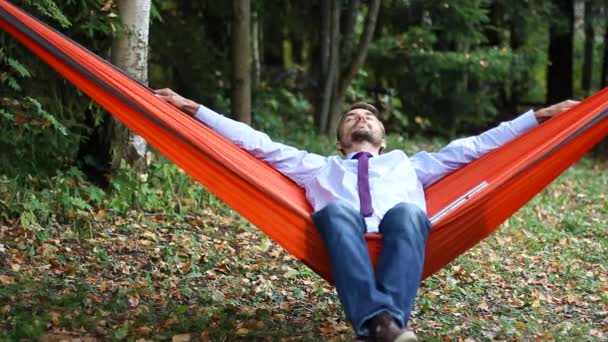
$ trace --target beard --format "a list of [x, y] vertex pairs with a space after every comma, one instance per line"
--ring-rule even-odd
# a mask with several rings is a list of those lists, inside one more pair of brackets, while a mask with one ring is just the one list
[[344, 139], [340, 142], [342, 146], [341, 152], [344, 152], [344, 150], [348, 150], [352, 148], [354, 144], [358, 144], [363, 142], [367, 142], [375, 146], [379, 146], [380, 152], [383, 148], [382, 149], [383, 138], [383, 134], [378, 132], [374, 132], [369, 130], [355, 130], [350, 134], [350, 138], [348, 141], [344, 141]]
[[369, 130], [356, 130], [352, 132], [351, 137], [351, 141], [355, 143], [368, 142], [372, 144], [373, 145], [380, 145], [382, 142], [382, 137], [379, 135]]

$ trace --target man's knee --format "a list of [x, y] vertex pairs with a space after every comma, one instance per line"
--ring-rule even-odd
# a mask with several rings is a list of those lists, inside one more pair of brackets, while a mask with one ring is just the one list
[[358, 212], [349, 205], [346, 201], [341, 200], [337, 200], [330, 203], [320, 210], [312, 214], [313, 220], [318, 230], [322, 232], [326, 230], [330, 230], [335, 233], [359, 232], [359, 225], [361, 225]]
[[313, 217], [315, 220], [322, 219], [334, 218], [337, 216], [352, 215], [355, 211], [346, 201], [342, 200], [336, 200], [331, 202], [321, 209], [314, 213], [313, 212]]
[[417, 206], [409, 203], [401, 202], [396, 205], [386, 213], [383, 219], [384, 223], [382, 229], [383, 233], [397, 231], [412, 232], [412, 228], [416, 228], [426, 235], [431, 227], [430, 222], [425, 212]]

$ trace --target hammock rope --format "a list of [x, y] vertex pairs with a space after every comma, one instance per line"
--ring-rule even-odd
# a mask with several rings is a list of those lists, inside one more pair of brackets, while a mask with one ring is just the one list
[[[299, 187], [265, 163], [260, 161], [200, 123], [157, 97], [146, 87], [131, 79], [118, 69], [66, 37], [4, 0], [0, 0], [0, 26], [53, 68], [194, 178], [298, 259], [322, 276], [331, 281], [327, 254], [310, 218], [311, 209]], [[608, 89], [603, 89], [576, 106], [446, 177], [425, 190], [428, 213], [433, 219], [433, 227], [427, 246], [424, 277], [428, 277], [497, 229], [500, 224], [509, 217], [596, 144], [608, 136]], [[371, 259], [376, 262], [381, 247], [379, 234], [367, 234]]]

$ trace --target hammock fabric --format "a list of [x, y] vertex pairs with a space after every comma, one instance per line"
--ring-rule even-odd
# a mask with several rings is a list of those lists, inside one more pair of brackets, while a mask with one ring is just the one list
[[[154, 95], [149, 89], [133, 80], [113, 66], [4, 0], [0, 0], [0, 27], [12, 35], [57, 71], [199, 182], [282, 246], [290, 253], [322, 276], [331, 281], [329, 265], [324, 247], [310, 219], [311, 208], [306, 201], [302, 189], [267, 165]], [[504, 146], [446, 177], [426, 190], [428, 214], [433, 217], [433, 228], [428, 241], [424, 274], [425, 278], [438, 270], [496, 230], [498, 226], [592, 147], [608, 135], [608, 89], [604, 89], [575, 107], [512, 141]], [[379, 234], [368, 234], [367, 239], [371, 257], [375, 264], [381, 247]]]

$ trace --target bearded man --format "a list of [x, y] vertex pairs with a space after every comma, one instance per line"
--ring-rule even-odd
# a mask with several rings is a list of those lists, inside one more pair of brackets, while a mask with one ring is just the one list
[[[406, 328], [422, 276], [425, 248], [431, 225], [427, 217], [424, 189], [443, 177], [504, 144], [550, 118], [578, 103], [570, 100], [536, 111], [531, 110], [480, 135], [453, 141], [438, 152], [419, 152], [409, 157], [402, 151], [398, 150], [382, 153], [386, 146], [384, 127], [374, 106], [366, 103], [356, 103], [345, 112], [338, 125], [336, 146], [343, 156], [322, 156], [272, 141], [267, 135], [244, 124], [225, 117], [200, 104], [182, 97], [169, 89], [160, 89], [156, 94], [278, 170], [305, 190], [307, 199], [314, 209], [312, 218], [328, 251], [337, 292], [347, 317], [351, 322], [358, 340], [365, 341], [400, 342], [417, 341], [416, 335]], [[382, 233], [382, 248], [377, 269], [373, 268], [368, 253], [364, 233]]]

